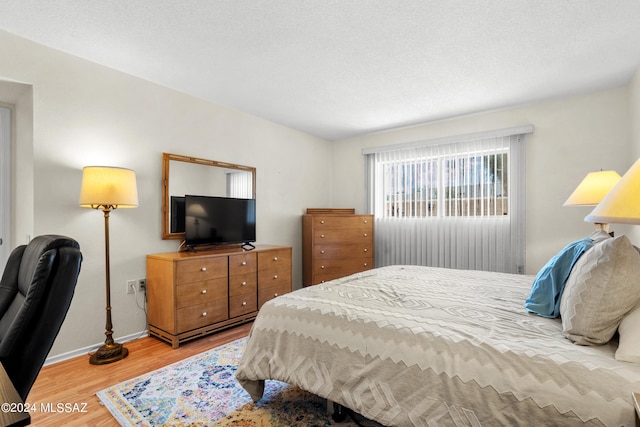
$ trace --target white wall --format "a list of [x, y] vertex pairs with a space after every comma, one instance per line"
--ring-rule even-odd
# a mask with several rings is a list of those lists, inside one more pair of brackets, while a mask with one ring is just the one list
[[582, 220], [589, 212], [588, 208], [563, 208], [562, 204], [585, 175], [590, 171], [614, 169], [622, 175], [630, 165], [631, 148], [630, 137], [627, 87], [608, 91], [538, 103], [509, 109], [359, 137], [336, 142], [333, 155], [334, 173], [334, 187], [333, 202], [335, 206], [354, 206], [361, 212], [365, 211], [363, 148], [505, 128], [526, 124], [534, 125], [534, 133], [527, 137], [526, 203], [527, 207], [526, 230], [526, 272], [533, 275], [552, 256], [569, 242], [589, 234], [594, 227]]
[[[629, 84], [629, 104], [630, 126], [630, 130], [632, 145], [632, 154], [629, 160], [629, 166], [640, 157], [640, 68], [639, 68]], [[632, 241], [636, 246], [640, 246], [640, 226], [632, 226], [629, 234]]]
[[[161, 241], [161, 152], [167, 152], [257, 167], [258, 242], [294, 246], [294, 288], [301, 287], [301, 215], [307, 207], [330, 207], [331, 143], [247, 114], [218, 106], [28, 41], [0, 31], [0, 80], [20, 82], [28, 86], [16, 108], [22, 124], [17, 126], [13, 209], [18, 220], [15, 244], [26, 243], [26, 235], [53, 233], [69, 235], [80, 242], [84, 260], [73, 302], [50, 357], [104, 342], [104, 238], [102, 213], [78, 207], [82, 167], [88, 165], [110, 165], [132, 168], [137, 174], [140, 208], [112, 212], [110, 221], [112, 303], [115, 338], [129, 335], [146, 329], [145, 314], [137, 307], [133, 296], [125, 293], [126, 280], [145, 277], [145, 254], [177, 250], [178, 241]], [[0, 84], [0, 103], [9, 94]]]
[[630, 125], [634, 159], [640, 157], [640, 69], [639, 67], [629, 84], [629, 101], [630, 121]]

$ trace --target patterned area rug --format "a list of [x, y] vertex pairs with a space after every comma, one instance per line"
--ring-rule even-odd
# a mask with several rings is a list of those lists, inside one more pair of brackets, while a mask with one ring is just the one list
[[[245, 342], [244, 338], [100, 391], [97, 395], [121, 426], [330, 426], [335, 424], [328, 413], [326, 400], [284, 383], [275, 381], [266, 381], [265, 395], [256, 405], [235, 379], [235, 373]], [[340, 426], [356, 426], [350, 422], [341, 422]]]

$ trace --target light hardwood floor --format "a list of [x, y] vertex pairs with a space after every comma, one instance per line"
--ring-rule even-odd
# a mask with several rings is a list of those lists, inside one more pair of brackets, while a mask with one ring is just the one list
[[[90, 365], [88, 355], [78, 357], [52, 365], [43, 368], [27, 398], [27, 404], [36, 406], [37, 411], [30, 411], [33, 426], [114, 426], [118, 425], [108, 411], [100, 403], [95, 393], [108, 387], [229, 342], [248, 335], [252, 323], [240, 326], [182, 344], [178, 349], [173, 349], [170, 345], [155, 338], [145, 337], [125, 344], [129, 351], [129, 357], [114, 363], [100, 366]], [[71, 409], [77, 406], [81, 410], [86, 404], [85, 413], [44, 412], [38, 410], [42, 408], [55, 407], [59, 404], [70, 404]]]

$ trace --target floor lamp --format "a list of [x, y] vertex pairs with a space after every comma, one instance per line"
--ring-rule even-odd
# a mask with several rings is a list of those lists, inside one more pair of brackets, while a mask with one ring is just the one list
[[108, 364], [125, 358], [128, 354], [128, 349], [113, 341], [110, 294], [109, 228], [109, 215], [112, 210], [119, 208], [134, 208], [138, 206], [138, 199], [135, 172], [129, 169], [113, 167], [95, 166], [88, 166], [83, 169], [83, 174], [80, 201], [81, 207], [103, 210], [104, 216], [105, 246], [106, 298], [106, 342], [90, 358], [90, 363], [96, 365]]

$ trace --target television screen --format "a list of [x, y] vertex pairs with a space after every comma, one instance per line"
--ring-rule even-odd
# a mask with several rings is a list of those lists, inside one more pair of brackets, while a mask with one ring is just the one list
[[185, 200], [185, 232], [186, 244], [190, 246], [210, 244], [223, 244], [256, 242], [256, 210], [255, 199], [245, 199], [235, 198], [186, 195]]

